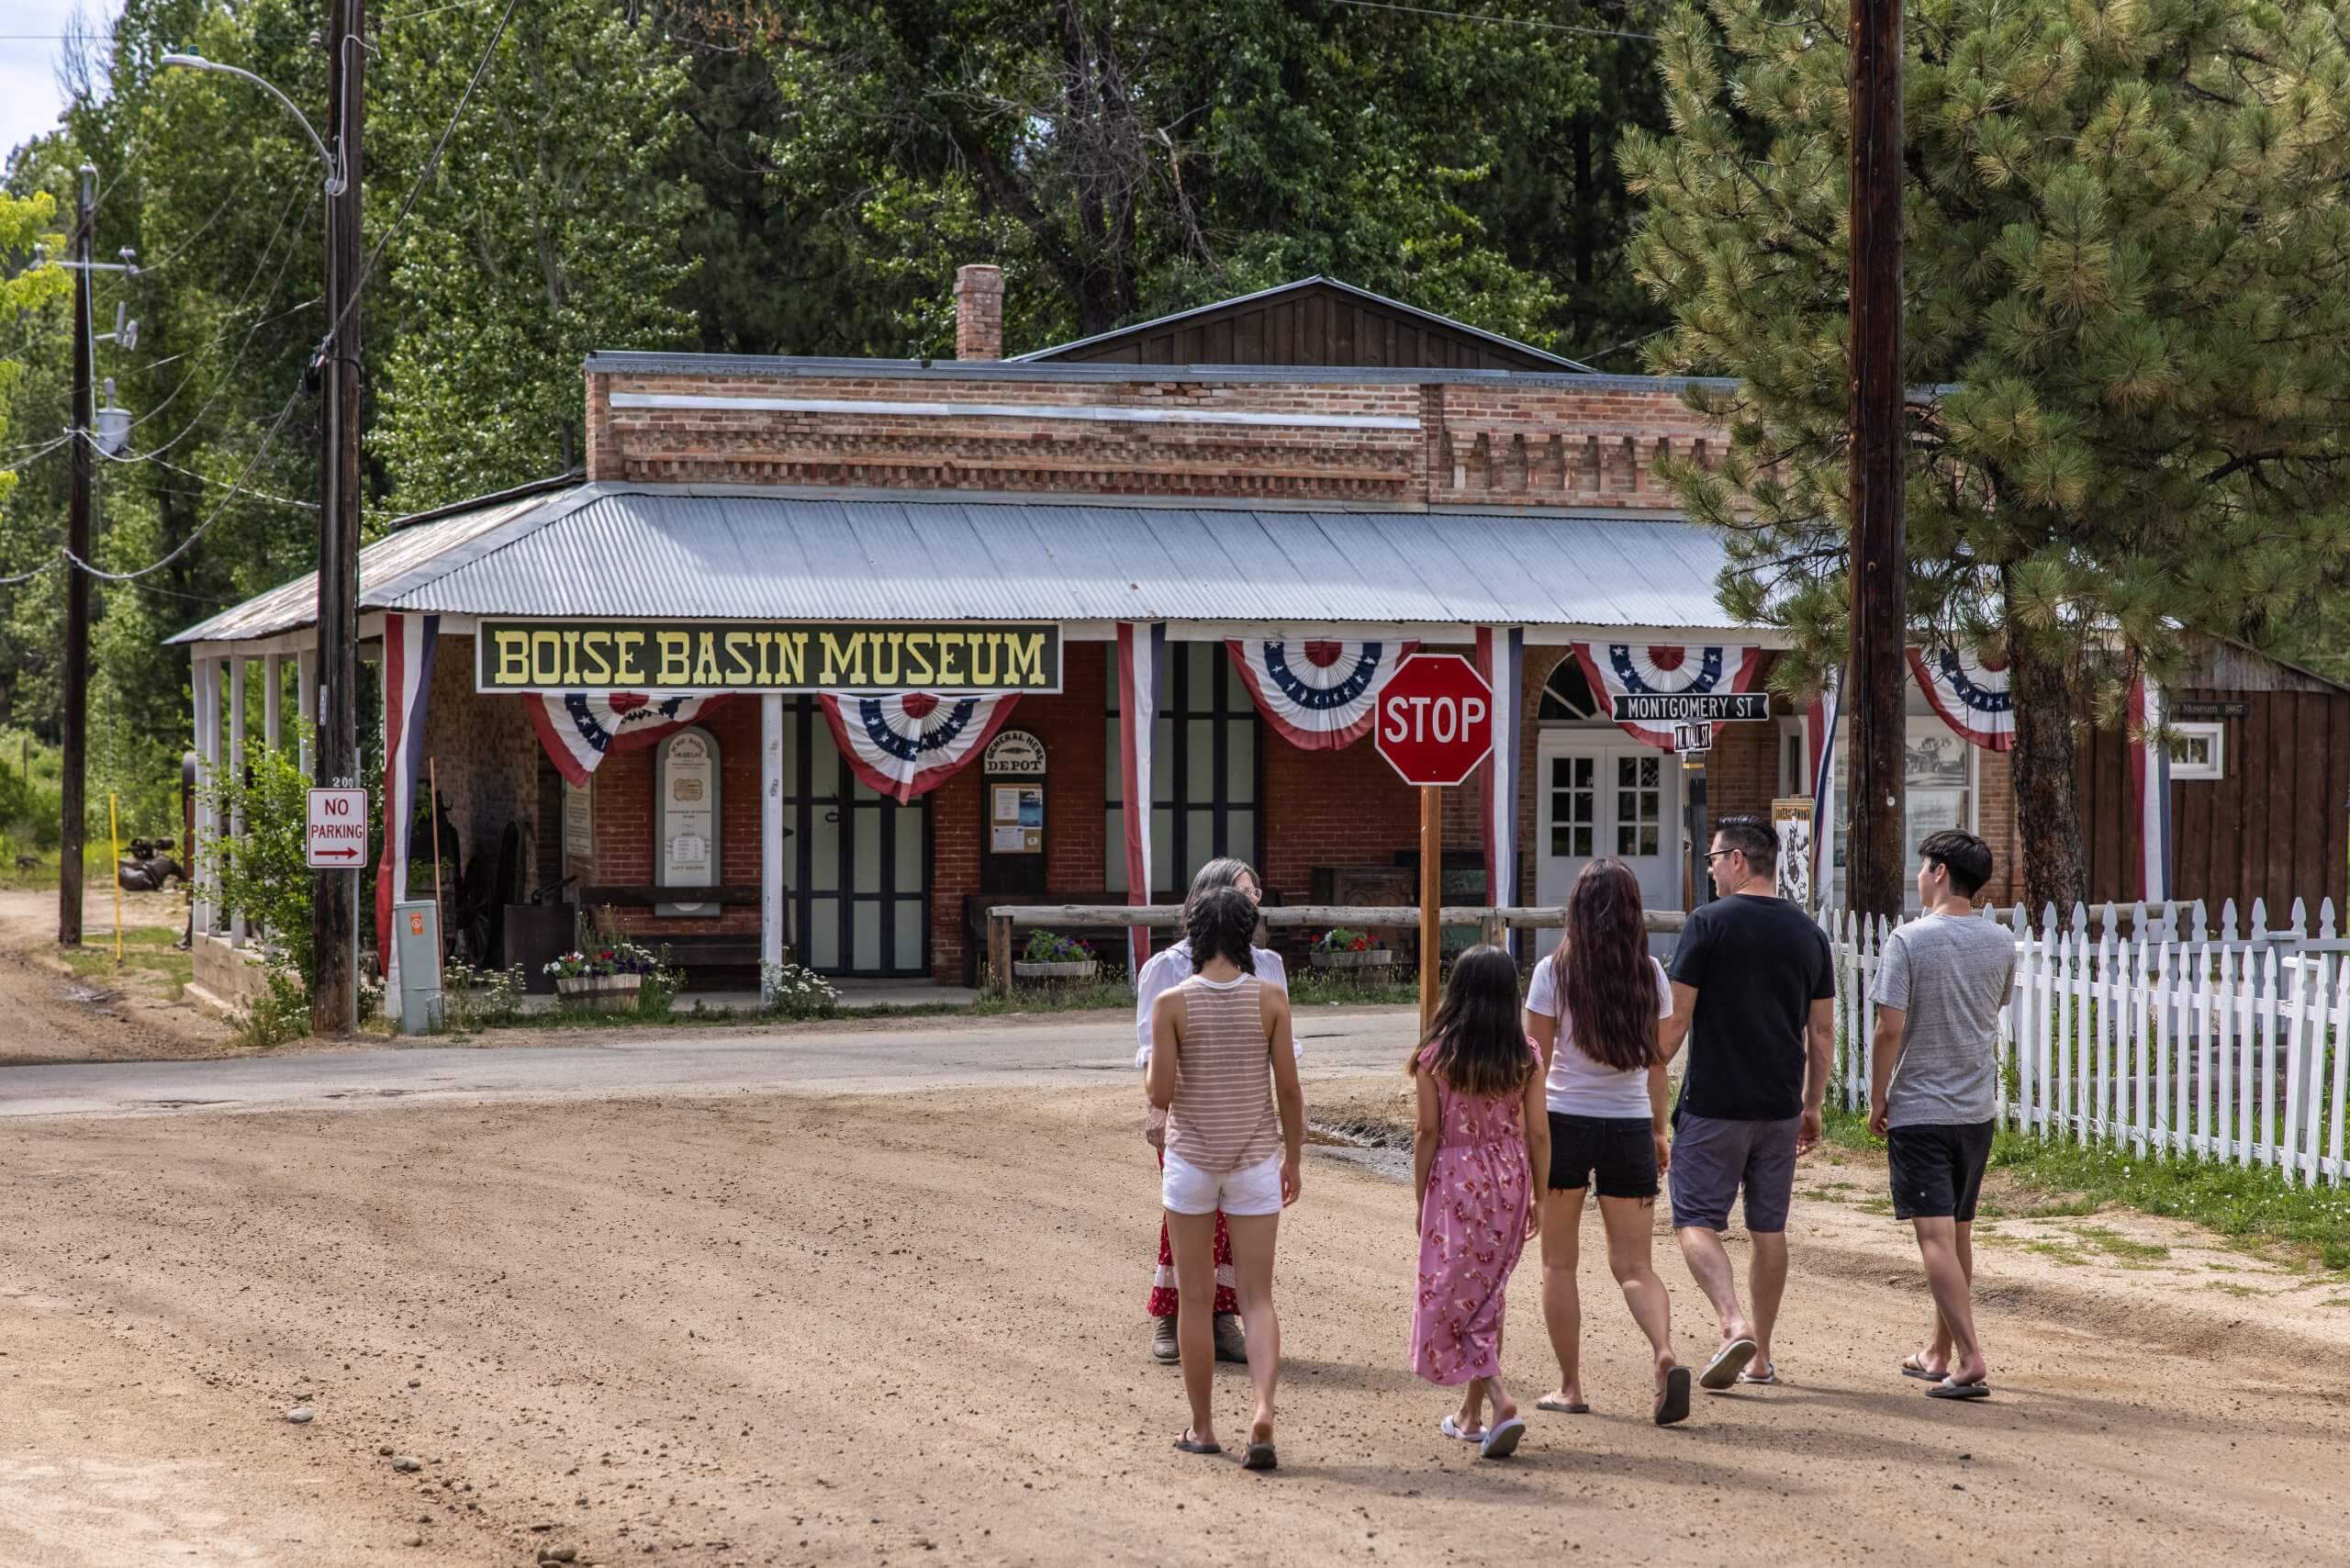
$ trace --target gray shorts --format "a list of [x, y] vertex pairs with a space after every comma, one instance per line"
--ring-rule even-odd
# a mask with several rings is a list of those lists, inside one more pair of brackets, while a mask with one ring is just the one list
[[1743, 1187], [1743, 1215], [1749, 1233], [1775, 1233], [1785, 1231], [1791, 1204], [1800, 1117], [1763, 1121], [1719, 1119], [1684, 1113], [1680, 1116], [1671, 1148], [1670, 1187], [1674, 1228], [1705, 1227], [1718, 1232], [1727, 1228], [1731, 1202]]

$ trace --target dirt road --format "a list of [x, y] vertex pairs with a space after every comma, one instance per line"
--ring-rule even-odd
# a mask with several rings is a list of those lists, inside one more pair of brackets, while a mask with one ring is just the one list
[[[2179, 1226], [2127, 1217], [1999, 1222], [1984, 1246], [1985, 1314], [1999, 1396], [1953, 1408], [1893, 1373], [1919, 1326], [1922, 1277], [1898, 1230], [1865, 1209], [1882, 1177], [1847, 1153], [1807, 1164], [1781, 1361], [1789, 1386], [1707, 1400], [1685, 1428], [1651, 1427], [1632, 1328], [1591, 1258], [1583, 1268], [1594, 1415], [1539, 1418], [1518, 1460], [1492, 1465], [1435, 1433], [1443, 1400], [1403, 1370], [1414, 1249], [1405, 1189], [1323, 1149], [1283, 1229], [1281, 1296], [1288, 1356], [1281, 1472], [1268, 1478], [1171, 1450], [1184, 1418], [1177, 1374], [1147, 1361], [1141, 1310], [1156, 1197], [1127, 1084], [1100, 1088], [379, 1108], [0, 1126], [0, 1563], [524, 1563], [558, 1548], [597, 1563], [1727, 1562], [2342, 1562], [2350, 1481], [2350, 1285], [2214, 1249]], [[1545, 1373], [1535, 1271], [1513, 1292], [1509, 1370], [1529, 1392]], [[1687, 1353], [1708, 1337], [1670, 1242], [1660, 1259]], [[1244, 1411], [1242, 1369], [1220, 1368], [1221, 1413]]]
[[[171, 980], [135, 966], [119, 975], [103, 968], [78, 976], [65, 965], [56, 946], [58, 905], [55, 890], [0, 890], [0, 1066], [31, 1062], [173, 1059], [220, 1054], [228, 1029], [173, 998]], [[176, 893], [124, 893], [123, 921], [129, 927], [178, 926], [185, 918], [185, 901]], [[85, 949], [96, 955], [111, 943], [114, 916], [112, 890], [100, 881], [89, 888], [84, 902]]]

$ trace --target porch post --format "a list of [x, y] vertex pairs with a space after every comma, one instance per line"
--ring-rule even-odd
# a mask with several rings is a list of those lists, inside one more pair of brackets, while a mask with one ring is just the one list
[[299, 770], [306, 778], [312, 778], [314, 770], [314, 740], [319, 719], [314, 648], [305, 644], [297, 653], [296, 734]]
[[769, 1000], [770, 966], [781, 963], [784, 920], [784, 835], [782, 799], [783, 700], [780, 694], [769, 693], [760, 696], [761, 727], [761, 881], [760, 915], [761, 1000], [763, 1007]]
[[282, 746], [282, 655], [271, 654], [263, 658], [263, 745], [273, 753]]
[[216, 661], [198, 652], [192, 661], [192, 689], [197, 798], [193, 818], [193, 832], [187, 862], [193, 882], [192, 919], [194, 935], [199, 938], [211, 934], [214, 904], [212, 897], [213, 882], [207, 865], [211, 837], [211, 805], [207, 794], [212, 786], [218, 746], [216, 699]]
[[[230, 786], [241, 792], [233, 798], [229, 830], [230, 839], [241, 842], [247, 829], [241, 794], [246, 779], [246, 723], [248, 658], [240, 654], [229, 660], [229, 756]], [[242, 947], [247, 940], [246, 918], [241, 910], [230, 913], [229, 933], [232, 946]]]

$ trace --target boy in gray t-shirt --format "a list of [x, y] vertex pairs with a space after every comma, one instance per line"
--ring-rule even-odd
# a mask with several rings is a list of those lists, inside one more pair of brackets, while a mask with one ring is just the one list
[[1870, 1130], [1886, 1138], [1895, 1216], [1914, 1224], [1937, 1310], [1929, 1345], [1905, 1360], [1901, 1372], [1933, 1383], [1930, 1396], [1976, 1399], [1988, 1394], [1987, 1367], [1973, 1324], [1971, 1227], [1993, 1139], [1998, 1097], [1997, 1022], [2013, 984], [2014, 938], [2002, 925], [1974, 914], [1971, 900], [1991, 875], [1989, 846], [1972, 834], [1953, 830], [1933, 834], [1922, 843], [1917, 882], [1925, 913], [1893, 932], [1882, 952], [1872, 997], [1878, 1008], [1871, 1058]]

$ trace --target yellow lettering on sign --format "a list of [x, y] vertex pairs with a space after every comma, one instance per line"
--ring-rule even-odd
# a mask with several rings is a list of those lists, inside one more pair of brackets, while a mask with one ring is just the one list
[[896, 687], [899, 683], [900, 656], [903, 633], [895, 632], [875, 633], [870, 640], [873, 645], [872, 683], [879, 687]]
[[830, 632], [820, 632], [819, 636], [822, 660], [817, 684], [827, 687], [845, 684], [860, 686], [866, 684], [864, 671], [864, 633], [851, 633], [845, 641]]
[[689, 678], [692, 639], [689, 633], [683, 632], [659, 632], [655, 634], [657, 643], [659, 664], [653, 684], [663, 689], [679, 688], [687, 685]]
[[907, 679], [910, 684], [918, 688], [931, 684], [934, 678], [934, 669], [931, 655], [935, 634], [929, 632], [917, 631], [905, 633], [904, 643], [908, 664]]
[[580, 634], [576, 630], [566, 629], [563, 633], [565, 648], [564, 663], [565, 668], [565, 683], [567, 687], [579, 685], [578, 660]]
[[497, 686], [520, 688], [530, 684], [529, 655], [530, 638], [528, 632], [501, 630], [495, 634], [498, 656], [497, 670], [493, 684]]
[[602, 686], [613, 678], [610, 659], [610, 633], [592, 630], [582, 634], [581, 646], [583, 660], [581, 672], [586, 685]]
[[563, 648], [560, 633], [551, 631], [532, 633], [531, 678], [533, 685], [548, 688], [560, 688], [563, 684]]
[[807, 648], [807, 633], [796, 631], [778, 634], [778, 655], [775, 685], [795, 687], [804, 685]]
[[694, 665], [693, 683], [705, 688], [720, 685], [717, 657], [717, 639], [713, 632], [704, 631], [696, 635], [697, 654]]
[[636, 686], [645, 684], [646, 678], [640, 656], [646, 635], [639, 632], [621, 632], [614, 636], [617, 650], [612, 678], [623, 686]]
[[968, 634], [972, 652], [971, 685], [982, 688], [994, 688], [997, 684], [998, 655], [1001, 650], [1001, 633], [973, 633]]
[[938, 641], [937, 678], [935, 684], [945, 687], [956, 687], [967, 684], [964, 673], [957, 668], [957, 655], [962, 651], [962, 633], [947, 633], [940, 635]]
[[723, 640], [728, 660], [724, 681], [727, 686], [742, 686], [751, 684], [755, 678], [748, 651], [755, 639], [752, 633], [742, 632], [731, 632], [724, 634]]
[[1008, 645], [1003, 684], [1007, 687], [1046, 685], [1046, 678], [1042, 664], [1044, 635], [1040, 633], [1009, 634], [1006, 638]]

